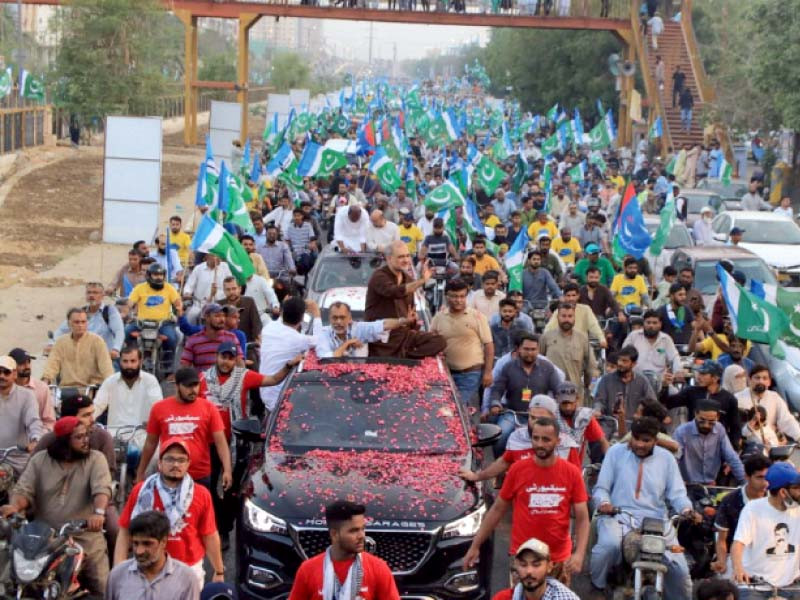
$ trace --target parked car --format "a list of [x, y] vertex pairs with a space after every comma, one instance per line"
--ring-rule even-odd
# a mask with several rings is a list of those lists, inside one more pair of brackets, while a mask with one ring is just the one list
[[355, 287], [366, 287], [373, 272], [384, 264], [384, 258], [382, 254], [374, 252], [343, 254], [335, 250], [334, 245], [329, 244], [320, 253], [314, 266], [308, 274], [306, 288], [306, 297], [319, 302], [321, 294], [332, 288]]
[[713, 207], [718, 207], [722, 205], [722, 198], [717, 194], [707, 190], [689, 189], [685, 189], [680, 192], [679, 197], [685, 198], [687, 202], [687, 218], [686, 225], [691, 228], [700, 217], [700, 212], [703, 207], [708, 206], [712, 207], [716, 213], [718, 209]]
[[715, 239], [720, 242], [728, 243], [730, 231], [734, 226], [744, 230], [740, 246], [759, 256], [772, 268], [777, 272], [778, 281], [783, 285], [800, 286], [800, 227], [791, 219], [771, 212], [757, 211], [740, 211], [731, 213], [721, 213], [714, 218], [712, 225]]
[[672, 265], [679, 270], [688, 265], [694, 270], [694, 286], [703, 296], [706, 308], [710, 311], [716, 296], [719, 283], [717, 279], [716, 270], [716, 264], [724, 259], [734, 264], [734, 269], [742, 271], [746, 277], [746, 286], [749, 286], [750, 280], [754, 278], [766, 284], [776, 285], [777, 281], [773, 272], [765, 262], [759, 257], [745, 248], [728, 246], [696, 246], [676, 250], [672, 257]]
[[727, 185], [718, 179], [705, 178], [698, 183], [696, 189], [701, 190], [705, 190], [713, 192], [720, 196], [724, 200], [740, 200], [748, 192], [748, 182], [742, 179], [732, 179]]
[[[652, 271], [656, 274], [656, 277], [660, 279], [663, 268], [671, 263], [671, 259], [676, 249], [690, 247], [694, 246], [694, 242], [690, 232], [684, 224], [676, 221], [673, 226], [665, 243], [661, 254], [657, 257], [653, 257], [649, 253], [646, 255]], [[659, 228], [660, 222], [660, 217], [647, 215], [644, 219], [648, 232], [653, 236]]]
[[366, 550], [388, 562], [403, 599], [489, 599], [492, 541], [483, 544], [478, 567], [464, 572], [462, 562], [487, 510], [488, 491], [484, 485], [467, 483], [457, 475], [460, 466], [477, 467], [481, 457], [472, 448], [489, 445], [500, 436], [499, 426], [471, 425], [467, 410], [461, 405], [448, 370], [439, 358], [416, 361], [393, 359], [318, 359], [312, 354], [289, 377], [276, 407], [268, 419], [265, 434], [257, 421], [237, 421], [233, 427], [238, 437], [254, 443], [265, 442], [265, 450], [251, 452], [248, 471], [240, 485], [242, 517], [236, 525], [236, 558], [239, 599], [287, 598], [300, 562], [324, 551], [330, 542], [324, 519], [324, 505], [340, 498], [353, 498], [368, 505]]

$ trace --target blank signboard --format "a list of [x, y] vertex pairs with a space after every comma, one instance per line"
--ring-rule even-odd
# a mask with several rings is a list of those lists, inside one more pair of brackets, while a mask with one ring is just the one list
[[103, 197], [104, 201], [103, 218], [103, 241], [111, 243], [132, 243], [139, 239], [150, 239], [158, 223], [160, 204], [160, 186], [162, 150], [162, 125], [160, 117], [135, 117], [109, 116], [106, 125]]
[[232, 151], [232, 142], [241, 138], [241, 105], [237, 103], [225, 102], [212, 100], [209, 128], [210, 140], [215, 161], [219, 168], [223, 159], [230, 167]]
[[310, 100], [310, 91], [307, 89], [290, 89], [289, 92], [290, 103], [292, 108], [299, 112], [300, 111], [308, 108]]
[[279, 127], [283, 128], [286, 124], [290, 110], [290, 99], [288, 94], [279, 94], [269, 93], [267, 101], [267, 123], [272, 123], [274, 114], [278, 113], [278, 121]]

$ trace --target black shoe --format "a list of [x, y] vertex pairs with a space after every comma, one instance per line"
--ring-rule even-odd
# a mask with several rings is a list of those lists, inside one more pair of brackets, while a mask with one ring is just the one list
[[228, 532], [224, 532], [220, 534], [221, 542], [221, 549], [223, 552], [228, 550], [230, 547], [230, 543], [229, 534]]

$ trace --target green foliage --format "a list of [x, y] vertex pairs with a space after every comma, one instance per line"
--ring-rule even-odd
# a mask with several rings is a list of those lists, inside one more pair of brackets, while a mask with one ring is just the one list
[[311, 88], [311, 73], [310, 68], [306, 59], [295, 53], [291, 52], [280, 52], [275, 54], [272, 62], [271, 83], [275, 88], [277, 92], [287, 92], [292, 88]]
[[109, 114], [144, 114], [155, 98], [164, 94], [168, 82], [173, 81], [182, 74], [179, 57], [182, 50], [179, 43], [182, 39], [179, 23], [165, 12], [161, 0], [69, 0], [61, 17], [63, 36], [50, 80], [57, 82], [57, 103], [86, 122], [95, 117], [102, 118]]
[[202, 65], [198, 70], [198, 76], [200, 80], [209, 81], [224, 81], [229, 82], [236, 81], [237, 77], [236, 60], [234, 53], [229, 52], [212, 55], [202, 60]]

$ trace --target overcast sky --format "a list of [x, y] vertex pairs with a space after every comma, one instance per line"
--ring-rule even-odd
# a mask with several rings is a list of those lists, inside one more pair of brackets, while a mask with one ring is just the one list
[[[489, 29], [484, 27], [469, 27], [384, 23], [373, 23], [373, 58], [392, 59], [396, 43], [398, 59], [421, 58], [427, 55], [431, 50], [438, 49], [444, 53], [447, 48], [458, 46], [475, 41], [485, 44], [488, 39]], [[367, 58], [369, 49], [370, 23], [363, 22], [326, 19], [322, 21], [324, 36], [329, 45], [333, 47], [338, 55], [345, 55], [346, 49], [350, 48], [357, 55]]]

